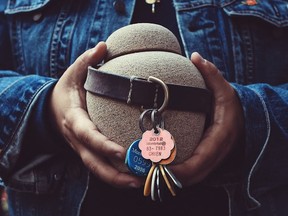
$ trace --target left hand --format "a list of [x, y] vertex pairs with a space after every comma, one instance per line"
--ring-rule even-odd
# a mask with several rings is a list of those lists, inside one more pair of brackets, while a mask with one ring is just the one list
[[135, 176], [122, 172], [113, 166], [109, 161], [113, 159], [120, 159], [124, 161], [126, 151], [125, 148], [114, 142], [100, 132], [91, 120], [87, 111], [86, 102], [86, 92], [83, 86], [87, 75], [87, 69], [89, 65], [95, 65], [103, 59], [106, 53], [106, 45], [104, 42], [100, 42], [93, 48], [88, 50], [81, 55], [76, 60], [63, 74], [55, 86], [49, 99], [49, 106], [50, 118], [56, 131], [63, 136], [69, 145], [79, 156], [82, 160], [84, 164], [96, 177], [109, 184], [115, 187], [123, 188], [130, 187], [140, 187], [142, 184], [142, 180]]
[[191, 185], [200, 182], [212, 172], [216, 168], [220, 165], [223, 161], [239, 143], [240, 136], [243, 136], [244, 126], [244, 120], [242, 108], [240, 101], [235, 91], [229, 83], [224, 79], [219, 71], [214, 64], [204, 59], [197, 53], [192, 53], [191, 60], [201, 73], [206, 84], [207, 88], [211, 90], [214, 98], [214, 101], [211, 125], [207, 129], [203, 135], [202, 139], [198, 146], [194, 151], [191, 157], [183, 163], [176, 165], [170, 167], [179, 180], [185, 185]]

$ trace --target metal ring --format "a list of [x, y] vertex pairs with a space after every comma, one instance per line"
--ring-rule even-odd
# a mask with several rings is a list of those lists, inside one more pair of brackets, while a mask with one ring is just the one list
[[162, 116], [158, 114], [160, 113], [155, 109], [153, 111], [152, 109], [151, 116], [151, 120], [153, 125], [154, 131], [155, 134], [159, 133], [159, 132], [158, 128], [161, 127]]
[[153, 110], [154, 109], [148, 109], [144, 111], [143, 111], [140, 116], [139, 119], [139, 126], [141, 130], [143, 133], [147, 130], [144, 126], [143, 120], [144, 118], [147, 113], [151, 115], [151, 114]]
[[161, 85], [164, 91], [164, 100], [162, 105], [158, 110], [158, 111], [160, 114], [164, 111], [168, 104], [169, 98], [169, 91], [168, 87], [161, 79], [151, 76], [148, 77], [148, 81], [149, 81], [157, 83]]

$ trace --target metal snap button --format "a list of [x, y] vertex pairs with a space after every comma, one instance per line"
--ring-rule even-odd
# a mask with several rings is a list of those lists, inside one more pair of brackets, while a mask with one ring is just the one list
[[61, 175], [59, 173], [55, 173], [54, 175], [54, 179], [57, 181], [59, 181], [61, 179]]
[[42, 16], [42, 13], [36, 13], [35, 15], [34, 13], [32, 20], [33, 18], [33, 21], [37, 22], [41, 20]]

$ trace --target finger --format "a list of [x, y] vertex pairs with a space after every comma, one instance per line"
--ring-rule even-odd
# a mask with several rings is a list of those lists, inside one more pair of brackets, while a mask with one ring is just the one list
[[98, 155], [93, 154], [90, 150], [83, 150], [83, 148], [80, 155], [86, 167], [97, 177], [103, 181], [115, 187], [121, 187], [119, 188], [128, 187], [137, 188], [141, 187], [143, 183], [142, 179], [136, 177], [125, 173], [120, 172], [112, 166], [102, 157]]
[[215, 169], [220, 163], [228, 150], [229, 149], [228, 142], [223, 142], [223, 134], [219, 127], [214, 126], [209, 128], [201, 142], [198, 146], [193, 153], [190, 158], [183, 163], [171, 167], [176, 176], [179, 176], [181, 180], [184, 185], [190, 185], [201, 181], [208, 176], [211, 171]]
[[67, 73], [63, 74], [66, 76], [69, 76], [69, 82], [82, 83], [83, 83], [86, 78], [88, 65], [89, 66], [97, 65], [97, 64], [102, 61], [106, 53], [106, 49], [107, 49], [105, 42], [99, 42], [95, 47], [86, 51], [76, 59], [74, 63], [68, 68]]
[[86, 51], [81, 55], [78, 57], [74, 63], [77, 70], [81, 70], [85, 69], [89, 66], [97, 64], [103, 59], [106, 53], [106, 49], [107, 49], [105, 42], [99, 42], [95, 47]]
[[[75, 109], [67, 114], [64, 126], [66, 130], [65, 134], [67, 135], [67, 139], [71, 139], [71, 135], [74, 139], [74, 148], [79, 152], [78, 146], [85, 145], [92, 153], [96, 153], [109, 158], [122, 159], [124, 162], [125, 154], [125, 149], [121, 146], [115, 143], [110, 140], [105, 136], [98, 131], [96, 127], [93, 123], [89, 118], [88, 114], [84, 110], [80, 109]], [[75, 146], [75, 139], [80, 144]]]
[[91, 172], [99, 178], [108, 183], [114, 186], [119, 187], [139, 187], [143, 184], [142, 180], [138, 178], [121, 172], [116, 169], [110, 164], [106, 158], [113, 159], [122, 160], [124, 164], [125, 153], [125, 149], [121, 146], [111, 141], [97, 130], [93, 123], [89, 121], [83, 120], [86, 118], [79, 113], [78, 114], [79, 120], [71, 120], [74, 122], [72, 125], [68, 123], [65, 132], [65, 136], [69, 143], [72, 147], [80, 156], [83, 162]]

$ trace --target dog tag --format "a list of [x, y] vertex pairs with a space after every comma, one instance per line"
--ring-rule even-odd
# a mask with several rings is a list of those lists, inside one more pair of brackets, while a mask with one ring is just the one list
[[142, 156], [146, 159], [148, 159], [155, 163], [157, 163], [162, 160], [165, 159], [169, 158], [171, 154], [171, 150], [175, 147], [175, 144], [171, 134], [166, 130], [159, 128], [157, 128], [158, 132], [156, 134], [154, 130], [155, 129], [145, 131], [142, 136], [142, 138], [139, 143], [139, 147], [141, 151]]
[[169, 179], [167, 177], [164, 169], [162, 165], [159, 165], [159, 168], [166, 184], [169, 190], [173, 196], [176, 196], [176, 194], [173, 187], [170, 183]]
[[153, 163], [149, 171], [145, 181], [144, 188], [144, 196], [148, 196], [151, 192], [151, 188], [152, 176], [154, 170], [156, 166], [156, 165], [157, 164]]
[[159, 163], [162, 165], [167, 165], [173, 162], [176, 157], [177, 151], [175, 141], [173, 136], [171, 136], [173, 140], [174, 144], [174, 148], [173, 148], [169, 157], [170, 158], [165, 159], [162, 159]]
[[146, 176], [149, 172], [150, 168], [151, 170], [152, 163], [151, 161], [144, 158], [142, 156], [141, 152], [139, 148], [139, 141], [141, 140], [137, 139], [139, 140], [134, 141], [129, 147], [126, 154], [125, 162], [129, 170], [134, 174], [138, 176]]
[[161, 190], [160, 183], [160, 178], [161, 178], [159, 169], [158, 168], [156, 175], [156, 181], [157, 191], [158, 197], [160, 202], [162, 202]]
[[176, 156], [176, 145], [172, 150], [170, 155], [167, 159], [163, 159], [158, 163], [162, 165], [167, 165], [173, 162]]
[[182, 187], [182, 186], [181, 182], [177, 179], [173, 173], [167, 166], [163, 166], [163, 167], [165, 171], [171, 179], [176, 186], [181, 189]]
[[159, 167], [157, 165], [153, 171], [151, 182], [151, 199], [154, 201], [156, 201], [156, 196], [157, 188], [154, 186], [156, 186], [157, 170], [159, 171]]

